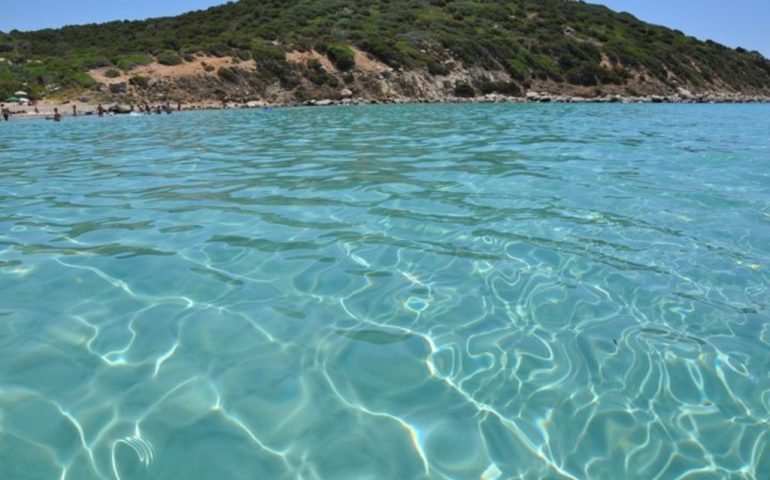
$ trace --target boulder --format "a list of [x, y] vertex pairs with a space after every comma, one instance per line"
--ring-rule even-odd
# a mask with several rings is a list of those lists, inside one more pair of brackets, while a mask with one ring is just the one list
[[678, 90], [678, 94], [680, 98], [687, 99], [693, 99], [694, 97], [693, 93], [691, 91], [681, 87]]
[[124, 83], [119, 83], [111, 84], [109, 87], [110, 92], [114, 94], [125, 93], [127, 89], [127, 83], [123, 82]]
[[129, 107], [120, 105], [118, 104], [113, 104], [107, 108], [107, 111], [112, 113], [119, 114], [126, 114], [131, 112], [131, 109]]
[[343, 98], [349, 98], [353, 96], [353, 92], [349, 89], [347, 88], [345, 88], [340, 91], [340, 96]]

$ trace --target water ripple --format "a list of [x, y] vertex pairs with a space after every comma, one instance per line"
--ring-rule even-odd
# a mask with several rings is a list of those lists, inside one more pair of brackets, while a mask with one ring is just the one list
[[770, 126], [767, 106], [501, 105], [439, 105], [181, 113], [172, 116], [69, 119], [60, 123], [28, 121], [3, 124], [0, 173], [0, 478], [103, 479], [290, 479], [765, 478], [770, 470], [770, 309]]

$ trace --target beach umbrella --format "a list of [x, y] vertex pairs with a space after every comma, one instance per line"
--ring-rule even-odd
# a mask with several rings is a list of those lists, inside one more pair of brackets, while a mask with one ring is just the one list
[[18, 91], [14, 93], [14, 96], [22, 97], [26, 97], [28, 94], [27, 92], [23, 91]]
[[19, 100], [19, 98], [14, 96], [10, 96], [12, 97], [8, 97], [3, 101], [8, 102], [12, 102], [10, 103], [18, 102]]

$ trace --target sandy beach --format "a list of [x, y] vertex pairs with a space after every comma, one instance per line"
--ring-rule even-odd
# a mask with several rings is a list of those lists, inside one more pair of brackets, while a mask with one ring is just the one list
[[98, 104], [84, 103], [41, 101], [37, 105], [37, 112], [35, 106], [30, 105], [25, 106], [14, 104], [4, 104], [11, 112], [10, 121], [29, 119], [39, 119], [53, 116], [55, 107], [65, 117], [70, 117], [73, 115], [72, 106], [76, 104], [78, 115], [95, 114]]
[[[5, 104], [11, 112], [10, 121], [38, 119], [45, 119], [54, 116], [54, 109], [58, 109], [61, 114], [64, 118], [73, 117], [73, 106], [77, 107], [77, 116], [88, 116], [97, 114], [98, 107], [99, 103], [87, 102], [55, 101], [39, 101], [36, 106], [24, 106], [13, 104]], [[221, 103], [208, 102], [206, 103], [182, 104], [182, 110], [219, 109], [224, 108]], [[130, 108], [130, 106], [125, 104], [111, 103], [103, 103], [102, 106], [108, 110], [113, 106], [118, 105], [122, 108]], [[172, 110], [177, 112], [177, 104], [170, 103]], [[162, 104], [149, 104], [153, 110]], [[138, 112], [138, 105], [135, 106]]]

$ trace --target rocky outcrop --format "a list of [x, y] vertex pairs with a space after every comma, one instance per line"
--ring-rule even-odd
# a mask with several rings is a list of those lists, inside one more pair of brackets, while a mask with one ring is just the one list
[[[549, 82], [535, 82], [525, 91], [505, 71], [489, 71], [475, 67], [465, 68], [455, 65], [446, 75], [432, 75], [426, 70], [395, 70], [368, 65], [343, 74], [337, 71], [326, 72], [326, 80], [320, 84], [315, 79], [298, 76], [288, 84], [278, 80], [268, 81], [256, 74], [244, 70], [234, 78], [226, 80], [216, 75], [198, 72], [188, 75], [151, 77], [142, 82], [111, 82], [100, 87], [99, 100], [104, 103], [117, 102], [124, 104], [179, 102], [189, 105], [214, 106], [241, 106], [257, 108], [269, 105], [309, 105], [320, 106], [370, 103], [459, 102], [476, 102], [583, 103], [587, 102], [608, 103], [723, 103], [768, 101], [768, 97], [729, 92], [695, 91], [682, 87], [674, 89], [660, 84], [654, 93], [638, 94], [632, 86], [615, 86], [587, 88]], [[463, 85], [463, 97], [458, 97], [458, 85]]]

